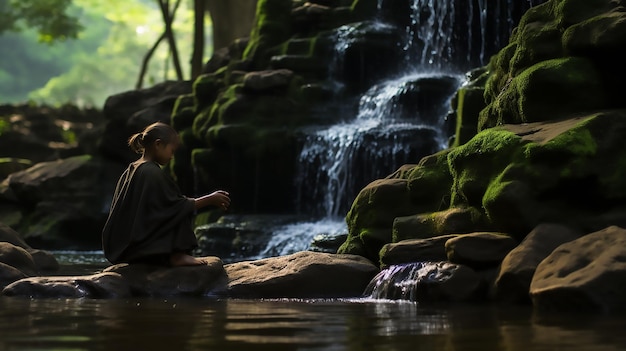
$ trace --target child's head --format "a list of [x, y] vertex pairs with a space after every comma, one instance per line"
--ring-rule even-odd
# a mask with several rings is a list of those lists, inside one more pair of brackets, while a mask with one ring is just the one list
[[[144, 154], [147, 152], [155, 154], [156, 157], [158, 153], [162, 153], [161, 149], [169, 146], [169, 149], [174, 149], [178, 146], [179, 138], [175, 129], [165, 123], [157, 122], [146, 127], [142, 132], [133, 135], [128, 139], [128, 144], [133, 151], [139, 154]], [[157, 157], [156, 161], [160, 163], [166, 163], [169, 159], [163, 161], [163, 157]]]

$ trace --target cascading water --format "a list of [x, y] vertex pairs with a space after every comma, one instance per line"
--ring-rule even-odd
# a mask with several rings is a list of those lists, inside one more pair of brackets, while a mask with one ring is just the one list
[[[447, 1], [433, 0], [378, 0], [379, 16], [374, 20], [338, 28], [334, 34], [334, 56], [329, 67], [329, 81], [335, 97], [329, 104], [342, 104], [342, 116], [330, 119], [342, 121], [334, 125], [313, 127], [303, 132], [303, 146], [298, 160], [297, 197], [298, 212], [323, 220], [323, 232], [346, 232], [343, 217], [360, 189], [372, 181], [386, 176], [403, 164], [416, 163], [424, 156], [445, 148], [450, 136], [445, 122], [452, 96], [465, 79], [464, 71], [484, 65], [487, 58], [504, 46], [517, 20], [526, 9], [544, 1], [517, 2], [513, 0], [493, 3], [488, 0]], [[396, 64], [362, 63], [368, 59], [358, 50], [350, 50], [366, 41], [394, 38], [394, 34], [399, 39], [388, 44], [389, 50], [382, 55], [397, 58]], [[286, 243], [301, 250], [318, 232], [313, 221], [305, 224], [305, 235], [295, 224], [289, 227], [296, 235], [276, 235], [265, 252], [272, 252], [272, 247], [287, 247]], [[353, 80], [364, 82], [375, 81], [364, 89], [355, 88]], [[359, 76], [355, 76], [353, 66], [360, 66]], [[305, 241], [303, 245], [293, 245], [294, 240]], [[377, 78], [378, 73], [388, 76]]]

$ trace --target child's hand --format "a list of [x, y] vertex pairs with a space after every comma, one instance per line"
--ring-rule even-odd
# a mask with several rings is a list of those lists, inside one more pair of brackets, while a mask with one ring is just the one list
[[219, 190], [208, 195], [211, 199], [211, 203], [214, 205], [219, 207], [225, 211], [227, 210], [230, 205], [230, 201], [229, 193], [225, 191]]
[[195, 198], [196, 208], [202, 208], [211, 205], [216, 206], [226, 211], [230, 205], [231, 199], [230, 201], [229, 193], [225, 191], [219, 190], [209, 194], [201, 197], [196, 199]]

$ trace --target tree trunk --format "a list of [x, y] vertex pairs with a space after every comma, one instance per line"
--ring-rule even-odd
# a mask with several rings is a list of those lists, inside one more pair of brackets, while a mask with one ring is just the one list
[[213, 25], [213, 49], [214, 51], [227, 46], [236, 39], [249, 36], [255, 19], [257, 0], [205, 0], [207, 8], [212, 19]]
[[194, 23], [193, 46], [193, 50], [191, 60], [191, 79], [193, 80], [201, 74], [203, 66], [204, 48], [204, 44], [205, 36], [204, 32], [205, 0], [194, 0]]
[[170, 52], [172, 56], [173, 63], [175, 68], [178, 80], [183, 80], [183, 75], [178, 53], [175, 39], [172, 27], [172, 23], [174, 19], [175, 13], [179, 6], [182, 0], [177, 0], [175, 4], [174, 8], [170, 13], [169, 4], [169, 0], [159, 0], [159, 4], [161, 9], [163, 20], [165, 24], [165, 33], [170, 48]]

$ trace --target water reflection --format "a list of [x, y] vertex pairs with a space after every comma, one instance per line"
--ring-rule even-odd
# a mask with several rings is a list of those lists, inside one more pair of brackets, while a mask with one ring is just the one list
[[200, 299], [54, 300], [50, 299], [38, 300], [2, 297], [0, 301], [0, 350], [305, 350], [441, 350], [445, 351], [496, 350], [522, 351], [571, 349], [582, 350], [618, 350], [626, 348], [626, 336], [621, 332], [626, 325], [626, 319], [618, 316], [599, 316], [594, 318], [584, 315], [560, 315], [539, 318], [528, 308], [501, 308], [493, 306], [421, 306], [417, 303], [360, 299], [350, 300], [220, 300]]

